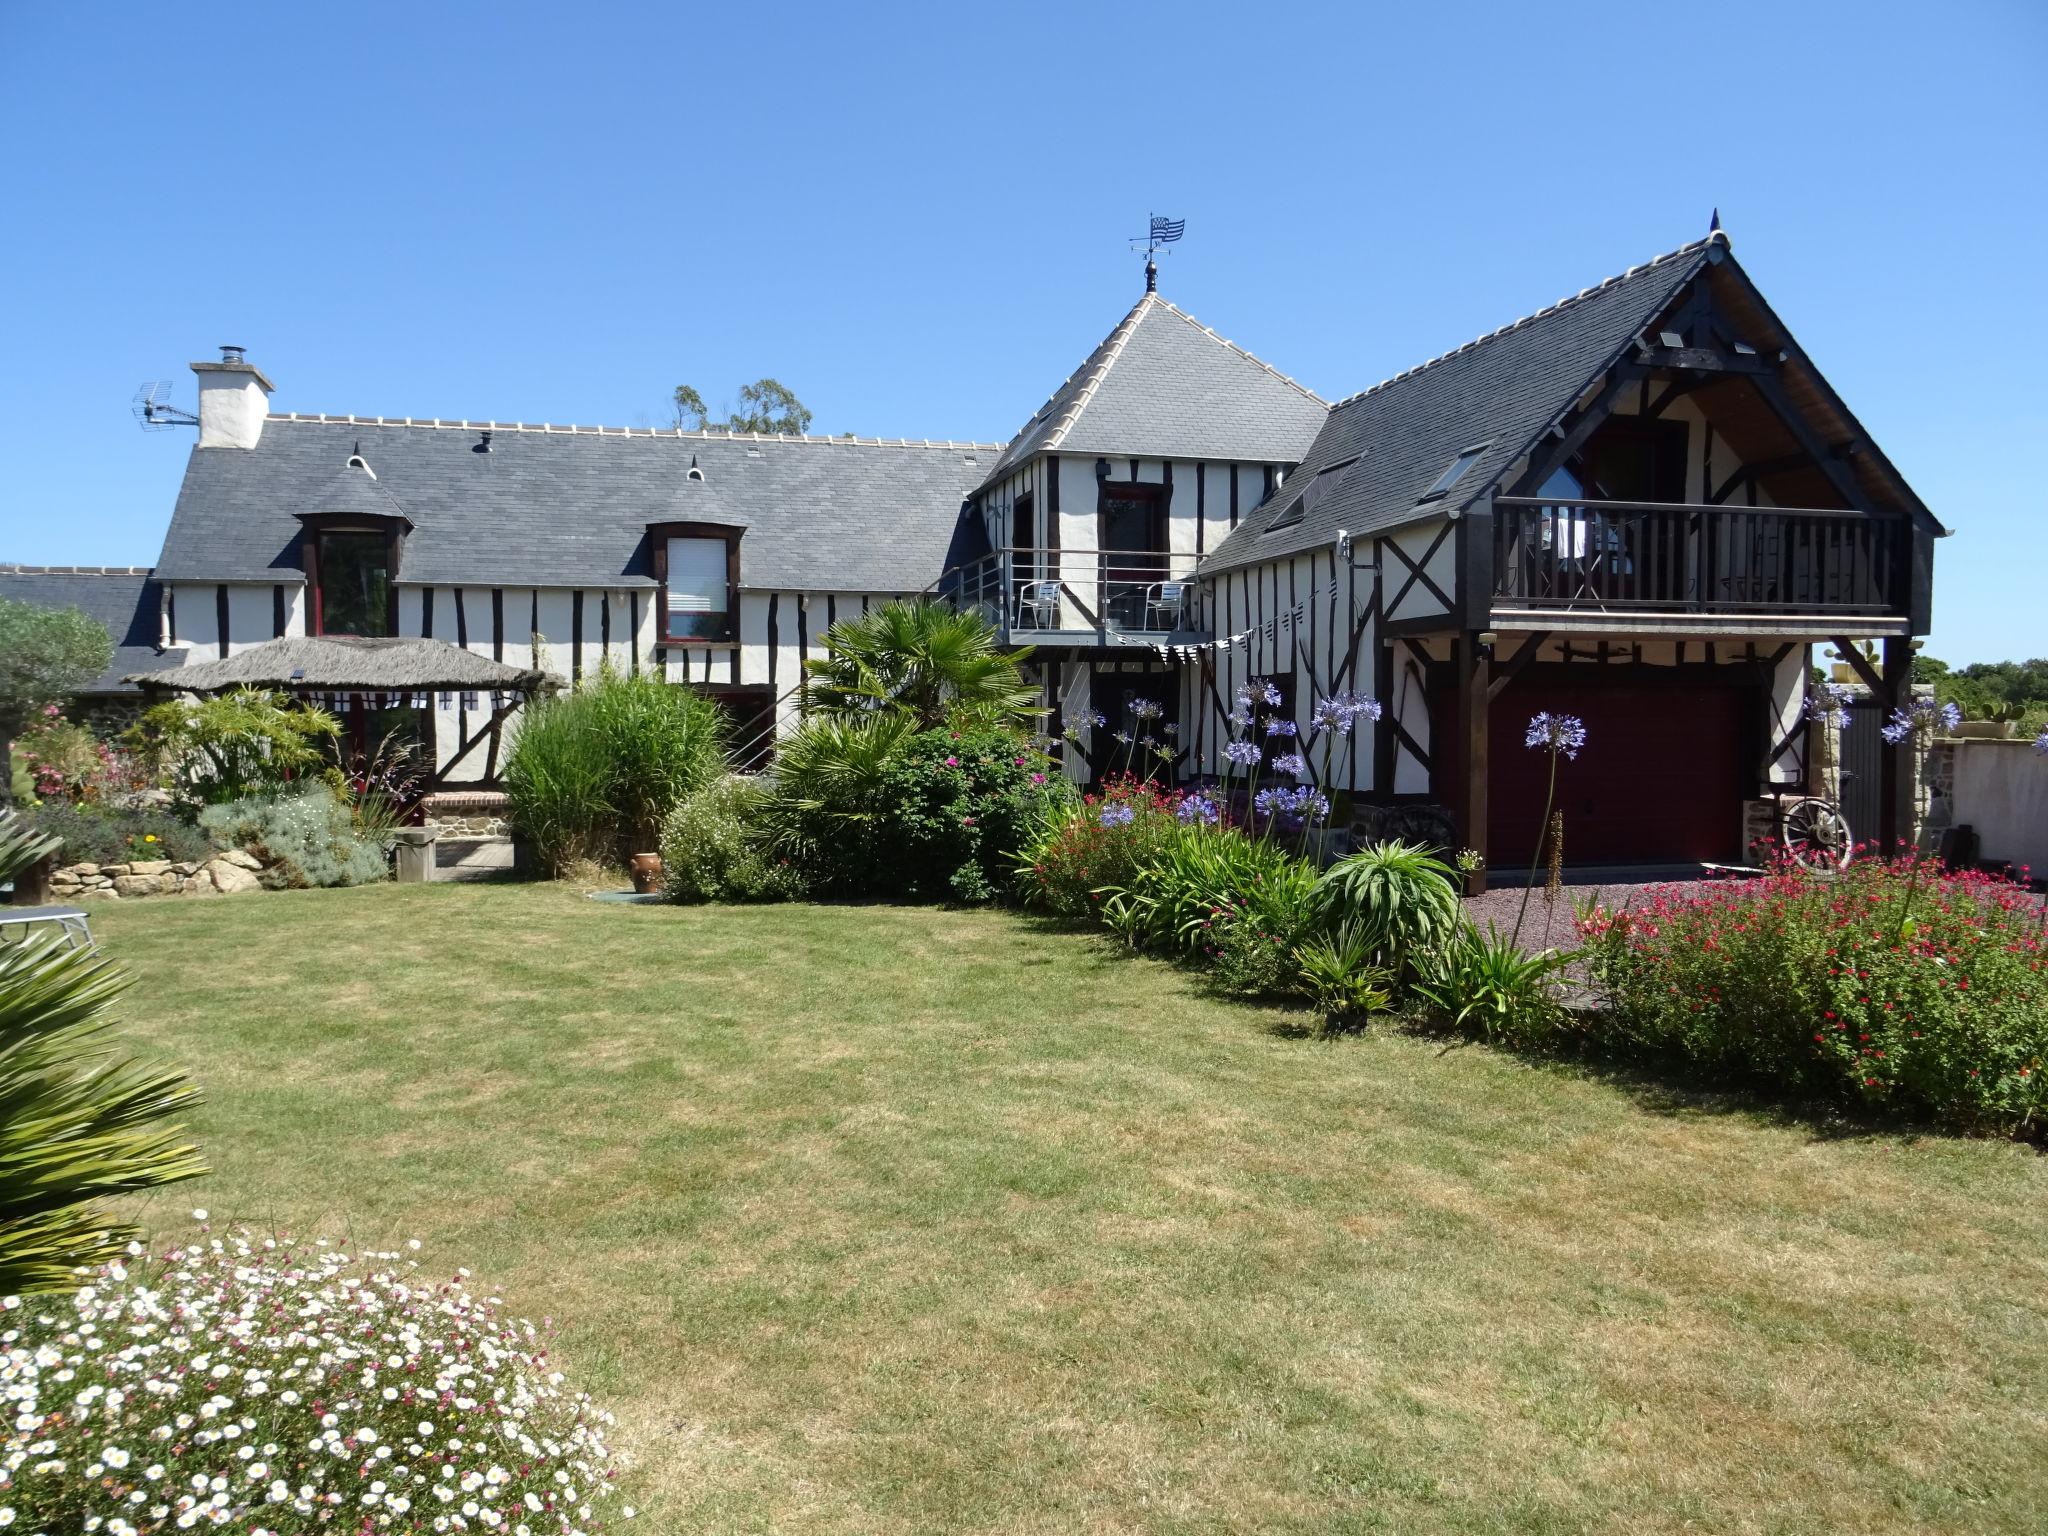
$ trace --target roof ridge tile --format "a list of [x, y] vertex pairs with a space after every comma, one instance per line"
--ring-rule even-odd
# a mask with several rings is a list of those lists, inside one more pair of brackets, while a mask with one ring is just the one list
[[768, 442], [792, 444], [1002, 451], [1006, 443], [968, 440], [899, 439], [818, 434], [770, 434], [713, 429], [614, 427], [495, 421], [376, 417], [327, 413], [275, 412], [268, 414], [267, 421], [302, 424], [332, 424], [412, 428], [418, 430], [487, 430], [498, 432], [708, 441]]
[[1700, 252], [1715, 241], [1709, 236], [1664, 253], [1517, 319], [1333, 403], [1331, 410], [1342, 409], [1382, 390], [1573, 305], [1650, 270]]

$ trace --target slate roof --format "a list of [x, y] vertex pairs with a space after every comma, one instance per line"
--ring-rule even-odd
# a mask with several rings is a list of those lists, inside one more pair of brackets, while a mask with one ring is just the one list
[[431, 691], [480, 689], [528, 691], [559, 688], [561, 682], [550, 673], [508, 665], [442, 640], [414, 637], [319, 637], [291, 636], [257, 644], [222, 658], [190, 662], [183, 667], [138, 675], [132, 682], [204, 694], [245, 686], [307, 690], [328, 689], [386, 689], [396, 691]]
[[[1274, 498], [1249, 514], [1202, 564], [1204, 575], [1326, 546], [1340, 529], [1362, 535], [1465, 506], [1487, 491], [1627, 348], [1638, 332], [1664, 309], [1705, 263], [1711, 237], [1670, 252], [1331, 406], [1321, 433]], [[1463, 450], [1487, 445], [1449, 494], [1423, 505], [1422, 498]], [[1297, 497], [1303, 498], [1300, 520], [1292, 521]]]
[[76, 608], [103, 623], [116, 644], [112, 661], [107, 670], [79, 693], [98, 695], [136, 692], [123, 678], [127, 675], [179, 665], [183, 651], [158, 652], [155, 645], [160, 633], [161, 588], [145, 567], [60, 567], [0, 565], [0, 596], [51, 608]]
[[647, 523], [698, 520], [742, 526], [742, 587], [911, 593], [938, 578], [962, 503], [1000, 451], [1000, 445], [752, 436], [709, 433], [272, 415], [255, 449], [192, 449], [156, 574], [171, 581], [273, 581], [298, 579], [298, 514], [325, 510], [350, 456], [359, 452], [376, 480], [339, 483], [351, 496], [366, 490], [413, 521], [401, 558], [400, 581], [411, 584], [650, 586]]
[[1309, 390], [1219, 335], [1155, 293], [1147, 293], [1081, 366], [1020, 430], [982, 482], [993, 481], [1041, 451], [1293, 464], [1308, 450], [1327, 414], [1327, 404]]

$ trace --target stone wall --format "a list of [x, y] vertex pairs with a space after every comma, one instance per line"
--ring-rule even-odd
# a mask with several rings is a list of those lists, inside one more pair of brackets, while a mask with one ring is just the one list
[[428, 795], [422, 803], [423, 825], [440, 829], [443, 837], [456, 838], [504, 837], [511, 833], [507, 813], [508, 798], [501, 791], [445, 791]]
[[246, 851], [232, 850], [201, 861], [140, 861], [112, 864], [81, 863], [57, 867], [50, 875], [50, 893], [59, 903], [99, 899], [133, 899], [166, 895], [209, 896], [261, 889], [277, 883], [259, 860]]

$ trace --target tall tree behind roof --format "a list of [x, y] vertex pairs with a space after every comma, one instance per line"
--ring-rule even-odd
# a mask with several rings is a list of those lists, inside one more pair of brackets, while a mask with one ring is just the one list
[[[814, 415], [791, 390], [773, 378], [764, 378], [739, 388], [740, 410], [727, 409], [725, 421], [715, 424], [736, 433], [804, 435]], [[700, 392], [689, 384], [677, 385], [672, 396], [677, 426], [699, 431], [714, 425]]]

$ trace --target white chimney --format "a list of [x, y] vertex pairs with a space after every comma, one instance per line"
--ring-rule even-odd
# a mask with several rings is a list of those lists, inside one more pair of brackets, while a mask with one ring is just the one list
[[198, 379], [198, 446], [252, 449], [258, 444], [268, 412], [268, 400], [274, 386], [261, 371], [245, 360], [243, 347], [222, 345], [219, 362], [194, 362], [191, 366]]

